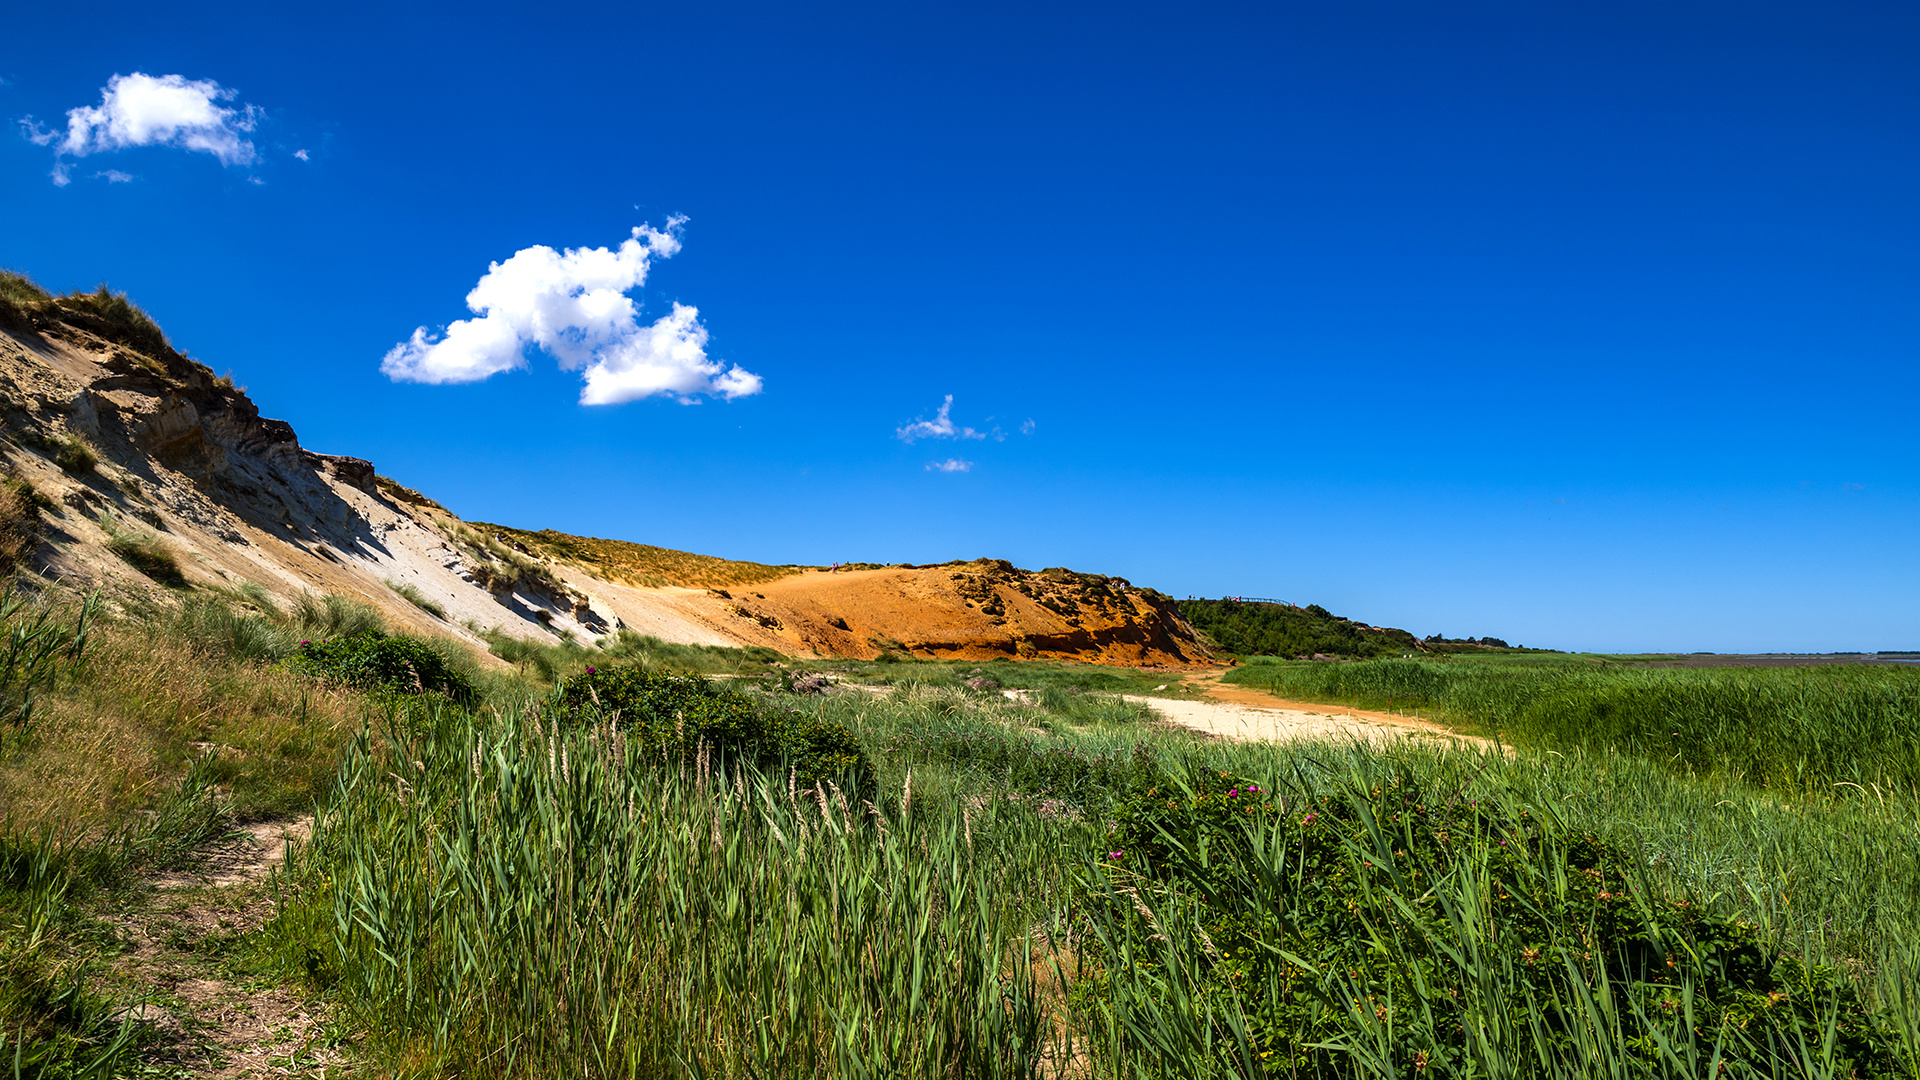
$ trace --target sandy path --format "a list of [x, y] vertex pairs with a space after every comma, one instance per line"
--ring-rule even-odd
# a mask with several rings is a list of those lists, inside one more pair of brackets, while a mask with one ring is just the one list
[[1148, 706], [1175, 723], [1232, 739], [1284, 741], [1298, 739], [1336, 740], [1354, 738], [1379, 746], [1397, 739], [1414, 738], [1446, 742], [1465, 747], [1499, 749], [1498, 742], [1461, 734], [1421, 718], [1333, 705], [1290, 701], [1253, 689], [1220, 682], [1221, 670], [1188, 675], [1187, 684], [1213, 699], [1198, 701], [1123, 695], [1126, 700]]

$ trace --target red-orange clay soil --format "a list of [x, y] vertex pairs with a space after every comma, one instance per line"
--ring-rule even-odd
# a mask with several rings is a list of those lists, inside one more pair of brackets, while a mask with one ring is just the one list
[[1156, 592], [1134, 588], [1121, 579], [1059, 571], [1025, 572], [996, 559], [931, 567], [868, 569], [835, 572], [812, 569], [773, 581], [713, 591], [736, 619], [757, 624], [799, 651], [870, 659], [889, 651], [929, 659], [987, 660], [999, 657], [1072, 660], [1123, 665], [1184, 667], [1207, 662], [1208, 656], [1170, 600]]

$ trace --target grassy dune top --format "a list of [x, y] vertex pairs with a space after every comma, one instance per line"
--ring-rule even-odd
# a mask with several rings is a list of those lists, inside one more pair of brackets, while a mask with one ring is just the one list
[[473, 528], [498, 536], [530, 554], [569, 561], [586, 567], [609, 579], [652, 588], [672, 586], [706, 588], [756, 584], [782, 578], [805, 568], [797, 565], [770, 565], [697, 554], [627, 541], [578, 536], [551, 530], [530, 531], [484, 522], [471, 522]]

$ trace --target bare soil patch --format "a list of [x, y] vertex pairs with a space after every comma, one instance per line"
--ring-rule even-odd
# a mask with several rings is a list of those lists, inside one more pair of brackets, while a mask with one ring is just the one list
[[1355, 738], [1377, 744], [1404, 738], [1422, 738], [1487, 749], [1500, 749], [1496, 741], [1461, 734], [1425, 718], [1335, 705], [1295, 701], [1220, 681], [1226, 669], [1208, 669], [1187, 674], [1186, 684], [1202, 693], [1207, 700], [1187, 701], [1127, 695], [1127, 700], [1150, 706], [1175, 723], [1228, 738], [1282, 740], [1304, 738], [1331, 739]]
[[121, 990], [146, 997], [131, 1015], [150, 1026], [155, 1036], [142, 1055], [149, 1068], [171, 1074], [234, 1080], [238, 1078], [346, 1075], [348, 1062], [322, 1003], [304, 991], [273, 978], [247, 975], [229, 963], [244, 936], [269, 921], [278, 910], [268, 878], [286, 857], [289, 845], [310, 834], [311, 818], [250, 824], [203, 851], [192, 869], [158, 876], [147, 882], [152, 888], [124, 913], [109, 920], [120, 933], [124, 949], [112, 964], [112, 977]]

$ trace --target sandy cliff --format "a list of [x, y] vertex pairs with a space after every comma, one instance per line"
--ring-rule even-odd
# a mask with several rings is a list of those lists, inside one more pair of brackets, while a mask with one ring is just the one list
[[[870, 567], [841, 572], [740, 562], [622, 542], [464, 522], [441, 504], [378, 475], [369, 461], [305, 450], [288, 423], [266, 418], [243, 391], [167, 347], [143, 340], [138, 350], [82, 310], [59, 301], [16, 330], [0, 329], [0, 467], [36, 494], [39, 542], [22, 559], [45, 575], [99, 588], [121, 602], [172, 595], [183, 588], [258, 585], [285, 602], [307, 592], [347, 594], [372, 603], [400, 628], [475, 640], [489, 628], [524, 637], [592, 639], [623, 628], [682, 643], [770, 646], [789, 653], [872, 657], [888, 651], [932, 657], [1044, 656], [1130, 664], [1186, 664], [1204, 661], [1204, 651], [1166, 598], [1118, 579], [1054, 570], [1032, 573], [992, 560], [928, 567]], [[177, 558], [182, 580], [157, 583], [113, 551], [111, 540], [151, 535]], [[401, 595], [402, 586], [440, 611], [437, 615]]]

